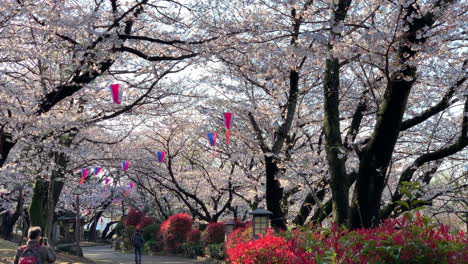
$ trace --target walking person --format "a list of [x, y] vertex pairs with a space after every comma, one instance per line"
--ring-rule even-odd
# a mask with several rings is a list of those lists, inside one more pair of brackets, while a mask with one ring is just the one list
[[34, 226], [28, 229], [28, 240], [26, 245], [19, 247], [15, 256], [14, 264], [37, 264], [54, 263], [56, 260], [56, 256], [53, 250], [49, 245], [46, 237], [41, 237], [41, 227]]
[[136, 229], [136, 231], [133, 235], [131, 239], [132, 243], [134, 247], [135, 259], [135, 264], [141, 264], [141, 258], [142, 248], [144, 243], [144, 239], [143, 234], [142, 234], [140, 229]]

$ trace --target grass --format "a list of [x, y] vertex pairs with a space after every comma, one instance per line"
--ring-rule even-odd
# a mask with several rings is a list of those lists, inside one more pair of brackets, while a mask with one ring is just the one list
[[[14, 243], [0, 239], [0, 263], [5, 264], [9, 264], [13, 263], [14, 257], [16, 251], [17, 245]], [[96, 263], [88, 259], [62, 253], [57, 253], [57, 259], [56, 264], [93, 264]], [[98, 262], [104, 264], [112, 262]]]

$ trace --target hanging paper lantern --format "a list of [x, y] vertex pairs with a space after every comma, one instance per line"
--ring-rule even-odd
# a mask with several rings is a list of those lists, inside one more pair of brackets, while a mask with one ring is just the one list
[[129, 187], [133, 189], [134, 187], [134, 183], [132, 182], [131, 181]]
[[82, 168], [82, 177], [80, 181], [80, 184], [83, 184], [88, 174], [88, 169], [86, 168]]
[[166, 152], [157, 152], [158, 160], [160, 163], [164, 162], [164, 160]]
[[94, 174], [95, 176], [99, 174], [101, 170], [101, 168], [99, 167], [95, 167], [94, 170]]
[[125, 196], [128, 196], [130, 194], [130, 190], [126, 190], [125, 192]]
[[217, 133], [215, 132], [211, 132], [213, 133], [208, 133], [208, 137], [210, 145], [213, 147], [217, 146], [216, 145], [216, 141]]
[[224, 122], [226, 130], [226, 144], [229, 144], [230, 142], [230, 135], [231, 123], [232, 113], [228, 112], [225, 112], [224, 115]]
[[122, 164], [122, 168], [125, 173], [127, 171], [129, 166], [129, 162], [127, 161], [123, 161]]
[[110, 178], [106, 178], [105, 183], [106, 185], [109, 184], [109, 183], [111, 179]]
[[115, 104], [121, 104], [122, 94], [122, 90], [119, 84], [111, 84], [110, 87], [112, 98]]

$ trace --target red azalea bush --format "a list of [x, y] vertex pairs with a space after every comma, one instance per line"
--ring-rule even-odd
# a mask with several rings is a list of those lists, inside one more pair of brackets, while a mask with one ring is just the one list
[[159, 230], [156, 231], [156, 236], [157, 240], [158, 240], [162, 241], [163, 239], [163, 235], [165, 232], [166, 234], [168, 229], [169, 223], [167, 220], [163, 222], [160, 226]]
[[234, 224], [234, 230], [238, 229], [239, 228], [244, 228], [248, 226], [249, 224], [250, 226], [252, 222], [251, 221], [243, 222], [242, 221], [237, 219], [238, 218], [234, 218], [233, 220]]
[[256, 240], [252, 240], [245, 243], [241, 243], [234, 247], [228, 248], [226, 252], [229, 257], [230, 264], [271, 264], [275, 263], [288, 264], [299, 263], [298, 258], [294, 253], [289, 242], [284, 238], [275, 236], [271, 234], [267, 234], [266, 236], [260, 236], [260, 238]]
[[200, 242], [201, 236], [201, 231], [199, 230], [192, 230], [188, 232], [186, 241], [189, 242], [197, 243]]
[[140, 219], [139, 223], [136, 226], [137, 229], [141, 229], [149, 225], [154, 223], [155, 221], [155, 219], [151, 217], [146, 216], [142, 216]]
[[140, 212], [133, 208], [131, 208], [128, 213], [124, 220], [124, 224], [126, 225], [130, 225], [135, 226], [139, 223], [143, 215]]
[[206, 228], [202, 235], [202, 241], [207, 244], [214, 244], [223, 243], [225, 239], [226, 228], [224, 223], [216, 222], [212, 223], [210, 223]]
[[193, 220], [190, 215], [186, 214], [178, 214], [170, 216], [165, 222], [163, 222], [160, 228], [160, 232], [166, 250], [174, 252], [178, 245], [184, 242], [188, 234], [192, 229]]
[[230, 233], [226, 242], [226, 248], [230, 248], [234, 247], [238, 244], [243, 243], [245, 243], [253, 239], [253, 231], [252, 222], [250, 221], [246, 223], [245, 223], [244, 227], [237, 228], [231, 233]]
[[[352, 231], [334, 225], [330, 228], [319, 228], [312, 230], [297, 230], [283, 232], [278, 239], [270, 233], [258, 240], [235, 244], [227, 247], [227, 253], [232, 263], [283, 264], [300, 264], [329, 263], [358, 264], [370, 263], [419, 264], [424, 263], [433, 264], [444, 263], [449, 264], [468, 263], [468, 240], [464, 233], [450, 234], [448, 226], [431, 224], [430, 219], [417, 214], [415, 218], [404, 217], [400, 219], [387, 219], [381, 226], [370, 229], [360, 229]], [[263, 258], [266, 253], [270, 258]]]

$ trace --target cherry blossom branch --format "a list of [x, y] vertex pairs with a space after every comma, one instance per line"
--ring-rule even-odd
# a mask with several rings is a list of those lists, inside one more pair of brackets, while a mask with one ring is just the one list
[[[467, 80], [468, 74], [465, 74], [462, 78], [457, 81], [454, 85], [450, 86], [440, 101], [435, 105], [431, 107], [425, 111], [414, 117], [406, 120], [401, 123], [400, 131], [404, 131], [417, 125], [425, 121], [431, 117], [437, 114], [446, 109], [457, 100], [450, 101], [454, 94], [457, 89], [462, 86], [462, 84]], [[468, 61], [465, 61], [464, 65], [468, 64]]]
[[[392, 196], [391, 204], [389, 204], [383, 209], [382, 214], [383, 216], [388, 217], [390, 214], [397, 206], [395, 202], [401, 200], [403, 193], [399, 190], [403, 182], [407, 182], [411, 181], [415, 172], [422, 166], [427, 163], [432, 161], [436, 161], [444, 158], [456, 153], [464, 149], [468, 144], [468, 117], [466, 114], [468, 111], [468, 98], [466, 98], [465, 101], [462, 120], [461, 125], [461, 133], [457, 140], [452, 144], [448, 146], [435, 151], [429, 152], [424, 154], [420, 156], [407, 168], [403, 171], [400, 177], [398, 184], [398, 188]], [[426, 181], [430, 181], [429, 177]]]

